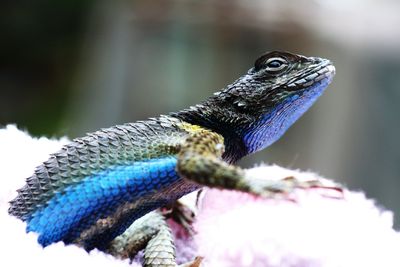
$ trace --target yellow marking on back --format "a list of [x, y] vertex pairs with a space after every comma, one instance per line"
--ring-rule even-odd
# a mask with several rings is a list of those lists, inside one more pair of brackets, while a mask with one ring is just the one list
[[181, 129], [188, 132], [189, 136], [186, 140], [181, 151], [191, 151], [195, 152], [200, 155], [208, 155], [206, 154], [213, 155], [219, 158], [223, 154], [224, 150], [224, 140], [223, 136], [217, 133], [210, 130], [197, 125], [189, 124], [191, 123], [182, 122], [177, 126]]
[[186, 122], [181, 122], [183, 123], [179, 123], [178, 127], [181, 129], [186, 131], [190, 133], [196, 133], [204, 131], [208, 131], [208, 130], [198, 125], [191, 124]]

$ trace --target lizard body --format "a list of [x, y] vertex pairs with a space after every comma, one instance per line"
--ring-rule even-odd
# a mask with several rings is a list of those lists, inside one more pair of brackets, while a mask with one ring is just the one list
[[[45, 246], [58, 241], [77, 244], [88, 250], [95, 248], [107, 251], [113, 240], [122, 234], [136, 220], [146, 214], [204, 186], [232, 189], [262, 195], [270, 195], [283, 185], [261, 187], [250, 184], [244, 170], [232, 165], [242, 157], [260, 150], [275, 142], [316, 100], [332, 80], [335, 70], [329, 60], [291, 54], [286, 52], [271, 52], [260, 57], [246, 74], [202, 103], [181, 111], [142, 121], [115, 126], [88, 134], [84, 137], [75, 139], [53, 155], [37, 168], [24, 187], [18, 190], [18, 195], [11, 203], [9, 213], [27, 222], [27, 230], [39, 233], [38, 242]], [[147, 261], [146, 266], [170, 266], [169, 264], [159, 265]], [[293, 184], [282, 184], [290, 190]]]

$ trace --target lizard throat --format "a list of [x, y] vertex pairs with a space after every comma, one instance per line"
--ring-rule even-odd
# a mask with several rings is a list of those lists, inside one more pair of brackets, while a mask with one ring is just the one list
[[258, 121], [250, 126], [245, 132], [243, 137], [243, 141], [247, 149], [248, 153], [253, 153], [263, 149], [269, 146], [279, 139], [293, 123], [303, 115], [322, 94], [332, 79], [332, 77], [328, 77], [315, 83], [309, 87], [304, 89], [299, 92], [288, 97], [267, 114], [263, 115]]

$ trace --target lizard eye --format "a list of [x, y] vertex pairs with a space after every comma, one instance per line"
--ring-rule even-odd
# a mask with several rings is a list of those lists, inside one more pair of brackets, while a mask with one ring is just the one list
[[276, 58], [269, 58], [265, 63], [266, 71], [271, 73], [274, 74], [284, 69], [288, 65], [286, 60], [282, 58], [278, 57], [274, 57]]

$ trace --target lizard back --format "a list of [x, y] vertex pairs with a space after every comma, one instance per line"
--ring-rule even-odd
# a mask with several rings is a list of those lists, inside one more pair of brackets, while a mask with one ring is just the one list
[[27, 230], [40, 233], [38, 241], [45, 246], [60, 239], [68, 243], [82, 243], [85, 248], [101, 247], [120, 234], [137, 218], [198, 188], [196, 184], [185, 181], [176, 174], [176, 156], [180, 145], [188, 135], [180, 120], [166, 116], [107, 128], [73, 140], [59, 151], [51, 155], [49, 159], [37, 167], [33, 175], [27, 179], [27, 184], [18, 191], [18, 195], [11, 203], [9, 213], [28, 222]]

